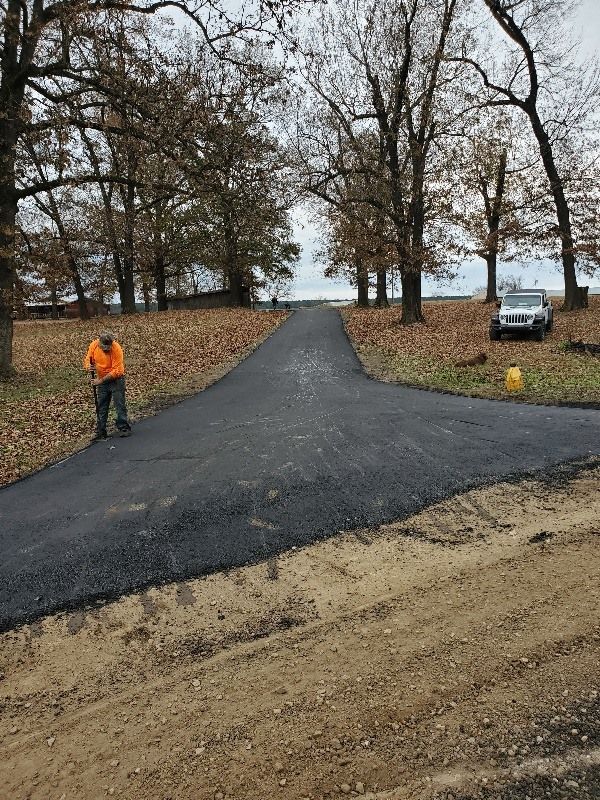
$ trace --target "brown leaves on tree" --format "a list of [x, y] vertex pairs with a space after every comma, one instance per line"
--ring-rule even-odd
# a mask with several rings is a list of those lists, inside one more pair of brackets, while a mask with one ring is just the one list
[[8, 383], [0, 383], [0, 485], [10, 482], [75, 450], [91, 436], [95, 427], [95, 412], [91, 385], [81, 365], [88, 345], [105, 326], [113, 331], [124, 348], [129, 411], [134, 419], [159, 400], [188, 394], [191, 379], [237, 359], [281, 323], [288, 316], [283, 312], [257, 313], [242, 309], [216, 309], [199, 311], [178, 311], [67, 322], [17, 323], [15, 327], [14, 348], [15, 378]]

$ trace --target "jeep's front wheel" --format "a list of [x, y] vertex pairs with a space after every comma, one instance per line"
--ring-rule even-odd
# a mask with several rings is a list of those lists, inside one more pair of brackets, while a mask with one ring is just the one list
[[499, 331], [494, 329], [490, 329], [489, 332], [489, 337], [491, 341], [500, 341], [501, 339], [501, 331]]
[[546, 330], [545, 323], [543, 323], [535, 332], [535, 339], [540, 342], [544, 341], [545, 337]]
[[553, 314], [549, 315], [548, 321], [546, 325], [546, 332], [551, 332], [553, 327]]

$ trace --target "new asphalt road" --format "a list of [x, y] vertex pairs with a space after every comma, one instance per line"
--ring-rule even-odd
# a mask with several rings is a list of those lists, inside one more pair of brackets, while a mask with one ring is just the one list
[[75, 608], [95, 599], [114, 597], [137, 588], [174, 581], [269, 558], [278, 553], [333, 534], [398, 519], [470, 486], [600, 453], [600, 412], [478, 400], [431, 393], [378, 382], [365, 377], [334, 310], [303, 310], [296, 313], [248, 359], [210, 389], [136, 425], [132, 438], [98, 444], [55, 466], [0, 491], [0, 628], [6, 629], [56, 610]]

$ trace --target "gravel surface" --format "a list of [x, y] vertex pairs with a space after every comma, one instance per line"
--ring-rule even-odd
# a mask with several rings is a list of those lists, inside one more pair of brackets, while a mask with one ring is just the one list
[[113, 796], [126, 800], [334, 800], [353, 796], [369, 800], [487, 800], [597, 800], [600, 759], [600, 569], [600, 468], [562, 476], [561, 480], [500, 483], [452, 497], [396, 524], [347, 532], [253, 565], [153, 589], [109, 603], [47, 618], [0, 635], [0, 798], [23, 800], [86, 800]]

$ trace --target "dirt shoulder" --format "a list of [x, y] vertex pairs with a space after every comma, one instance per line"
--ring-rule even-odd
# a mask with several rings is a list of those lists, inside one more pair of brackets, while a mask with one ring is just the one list
[[351, 795], [390, 800], [551, 797], [588, 798], [600, 796], [600, 528], [599, 468], [545, 482], [505, 483], [457, 496], [398, 524], [347, 533], [262, 564], [131, 596], [111, 604], [49, 619], [0, 636], [0, 797], [33, 800], [111, 797], [151, 800], [263, 800], [267, 798], [334, 798]]
[[[559, 310], [561, 298], [552, 298], [555, 309], [553, 330], [542, 343], [525, 338], [510, 337], [498, 342], [489, 342], [489, 321], [493, 308], [483, 303], [470, 301], [424, 302], [425, 324], [405, 327], [400, 324], [401, 308], [373, 309], [344, 308], [341, 312], [348, 335], [366, 371], [377, 379], [470, 396], [551, 404], [600, 404], [600, 357], [565, 351], [567, 340], [600, 343], [600, 297], [591, 296], [588, 309], [563, 315]], [[524, 380], [524, 390], [508, 394], [505, 387], [506, 370], [514, 361], [521, 369]], [[487, 359], [484, 364], [472, 367], [457, 367], [456, 363], [473, 357], [485, 352]]]

